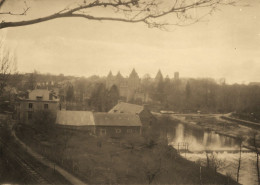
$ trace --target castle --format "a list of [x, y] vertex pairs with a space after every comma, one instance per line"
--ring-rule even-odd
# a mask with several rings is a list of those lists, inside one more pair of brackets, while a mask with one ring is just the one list
[[139, 98], [143, 101], [145, 101], [145, 94], [141, 92], [140, 88], [141, 80], [139, 77], [139, 76], [135, 70], [136, 69], [133, 69], [128, 78], [124, 78], [119, 71], [117, 74], [118, 75], [113, 76], [112, 72], [110, 71], [107, 77], [106, 82], [106, 88], [109, 89], [114, 85], [116, 85], [118, 88], [120, 96], [125, 98], [127, 102], [128, 101], [135, 100]]
[[[116, 85], [119, 91], [119, 94], [123, 99], [124, 97], [127, 102], [134, 100], [140, 100], [143, 102], [147, 102], [149, 101], [149, 97], [146, 91], [145, 93], [141, 87], [141, 80], [134, 68], [128, 77], [123, 77], [120, 72], [116, 73], [118, 74], [114, 76], [111, 71], [109, 73], [106, 79], [106, 88], [109, 89], [114, 85]], [[164, 80], [163, 76], [160, 70], [159, 70], [155, 78], [154, 77], [154, 82], [157, 83]], [[174, 73], [174, 78], [175, 80], [179, 79], [179, 73], [177, 72]]]

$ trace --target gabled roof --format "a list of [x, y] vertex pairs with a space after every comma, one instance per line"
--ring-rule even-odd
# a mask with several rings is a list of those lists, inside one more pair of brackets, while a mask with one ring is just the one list
[[57, 114], [56, 123], [59, 124], [63, 125], [80, 126], [84, 126], [95, 125], [93, 114], [92, 112], [88, 111], [58, 111]]
[[134, 114], [138, 114], [144, 110], [144, 107], [139, 105], [132, 104], [123, 102], [119, 102], [118, 104], [109, 111], [109, 113], [123, 113]]
[[117, 114], [99, 113], [94, 113], [94, 115], [95, 125], [100, 126], [142, 126], [140, 119], [138, 115], [128, 114]]
[[128, 114], [117, 114], [99, 113], [95, 113], [88, 111], [58, 111], [57, 113], [56, 124], [70, 126], [141, 126], [141, 122], [139, 117], [138, 115]]

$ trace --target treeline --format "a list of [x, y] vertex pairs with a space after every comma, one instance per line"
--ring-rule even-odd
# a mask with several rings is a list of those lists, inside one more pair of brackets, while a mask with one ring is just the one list
[[237, 112], [252, 113], [259, 116], [260, 110], [260, 86], [254, 85], [246, 85], [232, 84], [234, 85], [220, 84], [216, 83], [213, 79], [198, 79], [176, 80], [165, 79], [159, 82], [150, 82], [147, 87], [147, 83], [142, 83], [143, 86], [149, 94], [153, 102], [157, 102], [165, 109], [176, 111], [185, 112], [195, 112], [199, 111], [207, 113], [220, 113]]
[[[172, 110], [176, 112], [195, 112], [200, 111], [206, 113], [222, 113], [235, 112], [246, 116], [250, 115], [253, 121], [256, 117], [259, 121], [260, 109], [260, 85], [246, 85], [238, 84], [228, 85], [224, 83], [220, 84], [212, 79], [171, 79], [167, 77], [158, 81], [146, 75], [145, 77], [141, 79], [141, 85], [138, 91], [144, 93], [149, 96], [150, 100], [149, 102], [144, 102], [151, 105], [151, 107], [157, 110]], [[106, 81], [106, 78], [97, 76], [92, 76], [87, 78], [83, 77], [76, 77], [60, 75], [41, 74], [36, 72], [24, 75], [20, 74], [13, 76], [8, 84], [11, 86], [16, 88], [18, 92], [36, 88], [45, 88], [58, 90], [58, 94], [62, 102], [73, 105], [71, 109], [76, 106], [81, 105], [77, 109], [100, 111], [107, 111], [118, 102], [119, 99], [124, 99], [123, 97], [119, 97], [119, 88], [115, 86], [108, 90], [105, 85]], [[136, 99], [131, 101], [133, 103], [143, 104], [141, 100]]]

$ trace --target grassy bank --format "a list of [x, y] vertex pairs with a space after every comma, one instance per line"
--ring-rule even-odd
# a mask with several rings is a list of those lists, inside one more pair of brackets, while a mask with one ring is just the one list
[[[68, 184], [68, 182], [59, 174], [55, 172], [51, 169], [43, 165], [26, 152], [24, 148], [20, 146], [20, 144], [16, 142], [15, 138], [11, 134], [10, 122], [6, 123], [6, 120], [1, 120], [0, 137], [1, 142], [0, 143], [0, 184], [34, 184], [38, 182], [33, 175], [29, 169], [32, 168], [36, 170], [44, 179], [48, 179], [50, 183], [57, 184]], [[25, 168], [27, 164], [30, 168]]]
[[[98, 138], [88, 133], [68, 130], [53, 127], [50, 130], [43, 132], [33, 126], [21, 125], [16, 131], [18, 137], [31, 147], [36, 151], [58, 164], [84, 181], [90, 184], [237, 184], [229, 178], [217, 173], [211, 169], [202, 167], [200, 172], [200, 166], [184, 159], [171, 147], [166, 144], [162, 138], [155, 140], [150, 139], [152, 135], [148, 130], [145, 137], [126, 137], [119, 140], [104, 137]], [[159, 132], [164, 130], [157, 129]]]

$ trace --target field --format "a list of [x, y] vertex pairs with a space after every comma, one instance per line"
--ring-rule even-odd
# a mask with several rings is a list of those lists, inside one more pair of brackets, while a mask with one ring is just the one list
[[202, 167], [200, 175], [200, 166], [183, 158], [160, 137], [153, 139], [155, 134], [150, 133], [144, 137], [127, 137], [119, 139], [103, 138], [93, 136], [90, 133], [63, 129], [55, 127], [45, 131], [39, 131], [36, 126], [21, 125], [16, 128], [17, 136], [39, 153], [45, 156], [70, 172], [77, 176], [85, 182], [91, 184], [198, 184], [202, 183], [209, 184], [237, 184], [229, 178], [219, 174], [213, 170]]

